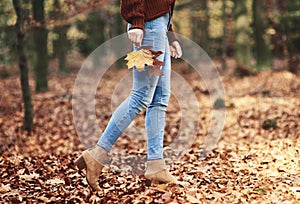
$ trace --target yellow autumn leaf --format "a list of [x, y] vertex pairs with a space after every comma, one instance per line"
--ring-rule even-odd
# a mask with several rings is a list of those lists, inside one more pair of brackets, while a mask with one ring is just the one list
[[143, 49], [136, 51], [133, 51], [127, 54], [127, 57], [124, 59], [128, 61], [127, 64], [129, 70], [135, 66], [138, 71], [145, 71], [145, 65], [152, 66], [153, 66], [153, 55], [151, 51], [150, 50]]

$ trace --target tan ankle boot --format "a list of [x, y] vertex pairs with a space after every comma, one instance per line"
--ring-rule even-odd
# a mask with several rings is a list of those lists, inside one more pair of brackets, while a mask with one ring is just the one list
[[86, 174], [86, 178], [88, 183], [93, 190], [97, 191], [101, 190], [97, 182], [104, 166], [107, 163], [108, 159], [108, 152], [100, 146], [96, 145], [94, 148], [90, 149], [84, 151], [80, 157], [76, 159], [74, 163], [75, 163], [80, 170], [86, 168], [87, 173]]
[[154, 181], [166, 183], [170, 183], [179, 184], [179, 183], [175, 177], [173, 177], [167, 169], [165, 162], [162, 158], [161, 160], [151, 160], [147, 162], [147, 166], [145, 174], [146, 179], [148, 179], [152, 181]]

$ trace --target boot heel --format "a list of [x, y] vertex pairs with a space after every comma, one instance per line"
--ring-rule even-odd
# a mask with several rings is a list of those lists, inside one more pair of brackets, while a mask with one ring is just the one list
[[82, 170], [86, 168], [87, 167], [84, 159], [82, 155], [81, 156], [77, 158], [74, 162], [77, 166], [79, 170]]
[[146, 186], [155, 186], [160, 184], [164, 182], [157, 181], [152, 179], [146, 178]]
[[152, 182], [151, 180], [146, 178], [146, 182], [145, 180], [146, 184], [146, 186], [149, 186], [147, 187], [151, 186]]

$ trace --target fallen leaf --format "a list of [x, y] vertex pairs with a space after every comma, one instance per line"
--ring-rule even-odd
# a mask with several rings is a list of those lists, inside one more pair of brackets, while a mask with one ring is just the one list
[[300, 193], [300, 187], [290, 187], [290, 189], [291, 191]]
[[3, 185], [5, 184], [1, 184], [0, 189], [0, 193], [5, 193], [11, 190], [10, 185], [11, 184]]
[[171, 196], [170, 192], [165, 192], [162, 196], [161, 198], [165, 201], [163, 202], [169, 202], [171, 200]]
[[19, 175], [20, 179], [27, 180], [27, 181], [31, 181], [31, 180], [39, 178], [39, 174], [33, 173], [29, 174]]
[[186, 197], [189, 202], [199, 204], [197, 203], [201, 203], [201, 201], [196, 198], [192, 196], [187, 194]]
[[133, 51], [130, 53], [126, 55], [128, 56], [124, 59], [128, 61], [127, 64], [129, 70], [135, 66], [138, 71], [145, 71], [145, 65], [153, 66], [153, 60], [152, 56], [153, 56], [150, 50], [141, 49], [137, 51]]
[[164, 63], [156, 59], [158, 56], [162, 54], [162, 52], [160, 51], [155, 51], [148, 49], [151, 47], [142, 47], [140, 50], [136, 51], [136, 50], [129, 53], [127, 55], [125, 59], [126, 60], [128, 61], [127, 64], [129, 70], [135, 66], [138, 71], [145, 71], [145, 65], [150, 66], [162, 66], [163, 64]]
[[46, 184], [53, 185], [65, 184], [65, 181], [58, 178], [53, 178], [55, 179], [50, 179], [46, 181]]

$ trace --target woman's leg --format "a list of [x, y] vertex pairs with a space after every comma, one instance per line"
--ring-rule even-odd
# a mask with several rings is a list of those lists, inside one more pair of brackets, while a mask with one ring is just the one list
[[148, 160], [154, 160], [163, 159], [163, 143], [165, 123], [165, 114], [167, 106], [169, 101], [170, 93], [170, 79], [171, 67], [169, 47], [168, 41], [166, 41], [165, 46], [165, 55], [163, 56], [164, 66], [162, 67], [162, 71], [163, 75], [159, 78], [154, 94], [152, 101], [148, 107], [146, 113], [146, 121], [147, 143]]
[[[117, 108], [112, 117], [108, 125], [103, 134], [99, 140], [97, 144], [105, 149], [109, 151], [122, 133], [129, 125], [138, 113], [149, 106], [153, 99], [154, 93], [158, 91], [157, 86], [158, 82], [161, 83], [165, 83], [164, 80], [160, 80], [160, 78], [167, 78], [168, 74], [167, 67], [162, 70], [166, 70], [163, 76], [154, 75], [150, 77], [148, 75], [148, 70], [141, 72], [137, 71], [134, 67], [133, 72], [133, 87], [130, 96]], [[142, 46], [151, 46], [151, 49], [157, 51], [161, 51], [164, 53], [157, 58], [160, 60], [165, 60], [166, 45], [168, 41], [166, 33], [167, 31], [167, 26], [169, 19], [169, 15], [163, 16], [148, 22], [145, 22], [145, 34], [142, 42]], [[153, 130], [157, 127], [153, 126]], [[165, 106], [168, 105], [166, 101]], [[160, 85], [163, 87], [165, 85]]]
[[116, 141], [122, 133], [129, 125], [139, 112], [140, 112], [148, 106], [152, 100], [156, 86], [158, 81], [158, 77], [156, 76], [149, 78], [148, 71], [140, 72], [135, 69], [133, 71], [133, 87], [130, 96], [116, 109], [111, 118], [103, 134], [99, 140], [97, 144], [108, 151], [110, 151], [112, 147]]

